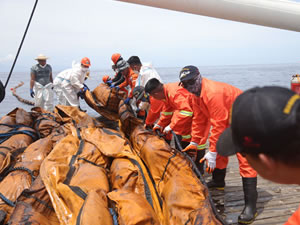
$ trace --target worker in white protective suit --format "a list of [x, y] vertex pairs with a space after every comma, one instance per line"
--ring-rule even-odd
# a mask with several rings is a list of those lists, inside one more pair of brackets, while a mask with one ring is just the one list
[[53, 109], [53, 89], [52, 91], [53, 86], [52, 69], [50, 65], [45, 62], [49, 58], [42, 54], [41, 54], [36, 58], [34, 59], [38, 61], [38, 64], [32, 66], [31, 70], [30, 91], [30, 95], [33, 99], [34, 97], [35, 105], [36, 107], [40, 107], [48, 111], [52, 111]]
[[141, 62], [138, 56], [132, 56], [126, 61], [128, 62], [130, 66], [136, 74], [139, 74], [136, 84], [137, 91], [142, 91], [143, 93], [142, 98], [139, 100], [135, 98], [133, 98], [130, 102], [131, 108], [132, 106], [133, 111], [137, 112], [137, 114], [142, 114], [142, 111], [148, 111], [148, 112], [152, 111], [151, 107], [158, 105], [158, 106], [162, 104], [164, 102], [153, 104], [148, 104], [156, 100], [150, 97], [150, 98], [146, 96], [143, 96], [144, 95], [144, 90], [140, 87], [145, 87], [146, 83], [151, 79], [154, 78], [158, 79], [161, 83], [163, 83], [161, 78], [157, 71], [153, 67], [151, 63], [141, 63]]
[[85, 57], [81, 60], [81, 64], [73, 64], [71, 69], [68, 69], [63, 71], [56, 76], [54, 80], [54, 89], [56, 93], [58, 101], [58, 104], [71, 106], [75, 106], [79, 107], [79, 97], [77, 96], [84, 94], [86, 90], [88, 90], [87, 86], [84, 83], [86, 77], [89, 72], [90, 62], [89, 58]]

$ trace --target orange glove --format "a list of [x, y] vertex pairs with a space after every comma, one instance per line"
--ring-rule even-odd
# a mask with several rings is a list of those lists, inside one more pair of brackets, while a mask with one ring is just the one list
[[205, 160], [206, 160], [206, 164], [207, 166], [206, 170], [208, 173], [212, 173], [216, 166], [216, 162], [217, 152], [214, 152], [208, 151], [204, 156], [201, 160], [200, 158], [200, 163], [201, 163]]
[[188, 154], [193, 158], [194, 158], [196, 157], [197, 149], [198, 144], [194, 142], [190, 142], [190, 143], [186, 148], [182, 150], [182, 152], [186, 152]]
[[162, 133], [163, 128], [159, 125], [157, 124], [155, 124], [152, 130], [156, 133], [156, 134], [161, 135]]

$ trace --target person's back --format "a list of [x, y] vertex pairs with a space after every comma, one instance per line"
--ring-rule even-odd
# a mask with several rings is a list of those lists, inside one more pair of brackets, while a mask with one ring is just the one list
[[72, 68], [64, 70], [62, 72], [58, 73], [54, 79], [53, 84], [54, 89], [57, 99], [57, 104], [62, 105], [66, 104], [64, 100], [65, 100], [63, 93], [63, 91], [62, 82], [67, 79], [68, 76], [68, 79], [70, 75], [68, 74], [72, 72]]
[[150, 79], [155, 78], [162, 82], [162, 80], [156, 69], [155, 69], [151, 63], [142, 63], [142, 66], [140, 70], [139, 75], [140, 75], [138, 80], [137, 83], [138, 86], [145, 86], [146, 84]]
[[79, 101], [78, 94], [80, 93], [84, 93], [87, 89], [87, 88], [84, 84], [85, 78], [88, 71], [89, 71], [90, 61], [87, 57], [82, 58], [82, 59], [80, 64], [72, 63], [72, 68], [70, 69], [65, 70], [58, 75], [57, 78], [57, 86], [61, 87], [57, 89], [61, 92], [59, 96], [58, 95], [59, 100], [59, 104], [74, 106], [80, 107], [79, 106]]

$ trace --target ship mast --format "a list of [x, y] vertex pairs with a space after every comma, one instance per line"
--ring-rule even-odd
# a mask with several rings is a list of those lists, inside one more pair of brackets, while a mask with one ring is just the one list
[[300, 3], [284, 0], [117, 0], [120, 1], [155, 7], [200, 15], [223, 19], [247, 23], [282, 29], [300, 32]]

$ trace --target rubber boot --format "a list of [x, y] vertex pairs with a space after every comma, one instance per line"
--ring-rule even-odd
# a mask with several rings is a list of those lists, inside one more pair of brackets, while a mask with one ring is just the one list
[[201, 159], [203, 158], [205, 154], [205, 150], [198, 150], [197, 153], [197, 155], [195, 163], [197, 167], [201, 174], [202, 176], [204, 173], [204, 162], [200, 163], [200, 159]]
[[212, 174], [212, 180], [208, 182], [207, 183], [207, 187], [210, 188], [215, 188], [219, 190], [224, 190], [225, 184], [225, 178], [226, 172], [226, 168], [222, 169], [215, 169]]
[[238, 218], [238, 222], [241, 224], [248, 224], [252, 223], [257, 215], [256, 203], [257, 201], [257, 177], [253, 178], [246, 178], [244, 177], [242, 178], [243, 184], [244, 198], [245, 202], [245, 206], [242, 212]]

